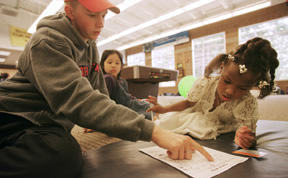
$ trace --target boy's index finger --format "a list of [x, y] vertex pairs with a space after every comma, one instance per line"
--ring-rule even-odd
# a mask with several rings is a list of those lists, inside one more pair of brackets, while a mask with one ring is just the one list
[[193, 145], [193, 147], [197, 150], [209, 161], [214, 161], [214, 159], [202, 146], [192, 139]]
[[241, 134], [247, 134], [248, 133], [249, 134], [253, 131], [247, 127], [243, 128], [239, 131]]

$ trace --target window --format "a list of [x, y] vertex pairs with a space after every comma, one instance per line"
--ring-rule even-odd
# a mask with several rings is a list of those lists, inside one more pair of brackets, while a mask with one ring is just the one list
[[221, 53], [225, 53], [226, 49], [225, 44], [225, 34], [226, 33], [223, 32], [219, 33], [195, 39], [192, 40], [192, 58], [193, 72], [193, 76], [197, 78], [200, 77], [204, 76], [204, 73], [205, 67], [210, 61], [211, 60], [219, 54]]
[[[174, 51], [174, 46], [172, 45], [168, 45], [170, 46], [160, 47], [155, 48], [151, 51], [152, 63], [152, 67], [155, 67], [169, 69], [175, 70], [175, 66]], [[167, 82], [160, 82], [159, 86], [162, 87], [171, 87], [176, 86], [176, 85], [175, 81], [171, 81]]]
[[128, 66], [139, 65], [145, 66], [145, 53], [143, 52], [139, 52], [141, 53], [137, 53], [132, 55], [128, 55], [127, 58], [127, 64]]
[[239, 29], [239, 42], [240, 44], [244, 43], [248, 40], [257, 36], [260, 37], [264, 38], [270, 41], [273, 48], [277, 51], [278, 55], [278, 59], [280, 63], [279, 67], [276, 70], [276, 80], [287, 80], [288, 78], [288, 55], [287, 51], [288, 47], [288, 17], [278, 19], [274, 20], [256, 24], [240, 28]]

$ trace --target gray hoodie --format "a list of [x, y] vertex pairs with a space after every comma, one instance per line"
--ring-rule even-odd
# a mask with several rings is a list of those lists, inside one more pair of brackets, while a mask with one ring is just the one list
[[85, 42], [80, 36], [76, 29], [72, 26], [68, 18], [63, 14], [56, 15], [47, 17], [40, 21], [37, 28], [37, 32], [31, 37], [19, 59], [18, 64], [18, 72], [10, 79], [0, 83], [0, 112], [8, 113], [21, 116], [29, 120], [38, 125], [42, 125], [54, 123], [60, 124], [68, 130], [72, 129], [73, 124], [103, 132], [109, 135], [133, 141], [140, 140], [150, 141], [154, 125], [152, 122], [144, 119], [144, 115], [139, 115], [135, 112], [121, 105], [118, 105], [113, 101], [109, 99], [102, 72], [100, 68], [97, 48], [94, 41]]

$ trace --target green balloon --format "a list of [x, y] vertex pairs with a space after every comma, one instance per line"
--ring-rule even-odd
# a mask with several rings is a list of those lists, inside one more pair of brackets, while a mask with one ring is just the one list
[[178, 84], [178, 90], [181, 96], [185, 97], [186, 99], [188, 95], [188, 93], [190, 90], [193, 84], [196, 79], [194, 76], [190, 75], [183, 77]]

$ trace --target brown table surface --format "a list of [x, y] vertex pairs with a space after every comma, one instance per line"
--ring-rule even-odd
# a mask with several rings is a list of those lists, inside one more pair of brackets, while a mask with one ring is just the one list
[[[150, 142], [137, 142], [121, 141], [119, 142], [113, 143], [96, 150], [89, 150], [85, 156], [82, 178], [131, 178], [185, 178], [189, 176], [172, 167], [141, 152], [137, 149], [155, 145]], [[256, 133], [257, 137], [257, 149], [267, 153], [264, 158], [261, 159], [251, 158], [244, 162], [237, 165], [214, 177], [221, 178], [281, 178], [288, 177], [288, 121], [277, 121], [259, 120], [257, 124], [257, 129]], [[234, 142], [233, 144], [234, 133], [228, 133], [220, 136], [215, 140], [204, 141], [198, 140], [197, 141], [204, 146], [231, 154], [232, 151], [236, 149]]]

